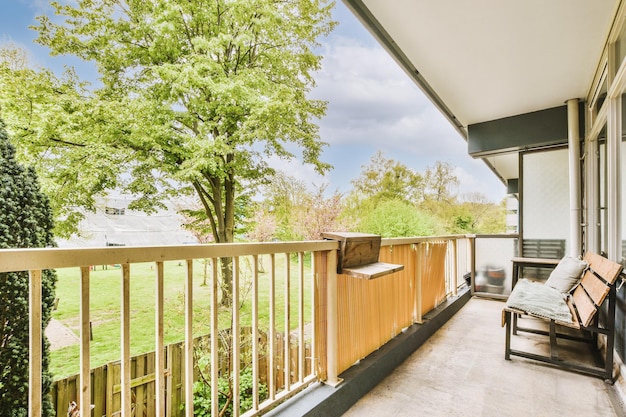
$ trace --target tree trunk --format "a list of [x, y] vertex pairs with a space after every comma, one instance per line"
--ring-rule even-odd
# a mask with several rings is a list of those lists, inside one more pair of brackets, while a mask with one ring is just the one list
[[222, 295], [221, 299], [220, 304], [225, 307], [230, 307], [233, 305], [232, 300], [232, 295], [233, 289], [232, 285], [233, 269], [233, 263], [231, 258], [221, 258], [221, 273], [222, 277], [221, 284]]
[[[223, 221], [219, 224], [223, 226], [223, 230], [220, 230], [220, 236], [225, 244], [234, 242], [235, 216], [235, 174], [231, 171], [224, 180], [223, 186], [224, 194], [224, 202]], [[233, 270], [232, 259], [228, 258], [222, 260], [222, 295], [221, 306], [230, 307], [233, 305], [232, 298], [233, 288], [232, 284]], [[232, 164], [234, 157], [233, 153], [226, 155], [226, 164]]]

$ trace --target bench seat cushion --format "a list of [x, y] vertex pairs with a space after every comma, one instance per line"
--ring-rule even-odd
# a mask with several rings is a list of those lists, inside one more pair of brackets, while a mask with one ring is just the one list
[[506, 305], [506, 309], [523, 312], [539, 317], [550, 320], [554, 320], [561, 323], [573, 325], [572, 313], [563, 294], [558, 290], [546, 285], [525, 279], [520, 279], [515, 286], [508, 299]]

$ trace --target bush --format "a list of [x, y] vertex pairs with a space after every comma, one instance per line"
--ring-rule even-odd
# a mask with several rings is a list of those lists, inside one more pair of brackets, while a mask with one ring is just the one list
[[399, 237], [426, 236], [434, 234], [436, 230], [436, 221], [431, 217], [425, 213], [420, 211], [411, 205], [401, 201], [395, 200], [389, 200], [378, 204], [373, 210], [369, 212], [360, 225], [360, 231], [381, 235], [383, 237]]
[[[203, 381], [194, 382], [194, 416], [207, 417], [211, 417], [211, 386]], [[253, 383], [252, 370], [247, 368], [240, 373], [240, 414], [245, 412], [251, 409], [253, 404]], [[218, 389], [219, 395], [218, 403], [220, 411], [227, 407], [227, 410], [224, 416], [232, 416], [233, 407], [232, 400], [231, 384], [228, 377], [218, 377]], [[259, 403], [267, 398], [268, 392], [265, 384], [259, 383]]]
[[[51, 211], [46, 196], [40, 192], [38, 181], [34, 170], [21, 167], [15, 159], [15, 150], [9, 141], [2, 121], [0, 119], [0, 249], [13, 248], [45, 247], [54, 245], [52, 233], [53, 224]], [[0, 416], [27, 416], [28, 396], [29, 315], [28, 302], [28, 272], [0, 273]], [[44, 330], [49, 322], [53, 304], [56, 275], [54, 271], [44, 271], [42, 275], [42, 323]], [[54, 416], [54, 411], [48, 394], [51, 384], [51, 376], [48, 371], [49, 356], [47, 340], [44, 335], [43, 346], [43, 373], [42, 378], [43, 390], [42, 407], [44, 416]]]

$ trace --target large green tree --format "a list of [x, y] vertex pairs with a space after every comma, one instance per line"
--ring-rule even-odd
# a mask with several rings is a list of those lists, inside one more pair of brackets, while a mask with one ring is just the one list
[[371, 158], [368, 165], [363, 165], [359, 177], [351, 181], [353, 188], [345, 200], [345, 215], [361, 222], [371, 216], [372, 212], [383, 203], [389, 201], [401, 202], [405, 204], [415, 205], [422, 200], [424, 192], [424, 179], [422, 175], [398, 161], [387, 158], [383, 152], [379, 150]]
[[[139, 196], [131, 207], [149, 211], [158, 207], [160, 199], [179, 193], [196, 193], [216, 242], [233, 242], [236, 235], [236, 211], [238, 199], [246, 188], [253, 189], [273, 171], [265, 161], [266, 154], [293, 159], [295, 149], [301, 149], [303, 162], [312, 164], [321, 174], [331, 167], [319, 160], [324, 144], [320, 139], [316, 119], [324, 115], [327, 103], [307, 98], [307, 94], [314, 85], [313, 73], [321, 66], [321, 57], [315, 53], [319, 38], [332, 30], [331, 11], [334, 3], [322, 0], [79, 0], [68, 4], [52, 3], [59, 18], [39, 17], [38, 42], [49, 47], [52, 53], [74, 55], [96, 64], [100, 77], [101, 87], [88, 91], [70, 75], [64, 79], [75, 88], [44, 90], [46, 96], [58, 98], [56, 102], [46, 99], [40, 110], [52, 113], [42, 121], [23, 108], [22, 115], [11, 128], [18, 133], [29, 154], [40, 158], [45, 150], [49, 163], [56, 163], [54, 174], [69, 183], [85, 184], [84, 195], [116, 187]], [[25, 105], [41, 100], [42, 93], [18, 86], [8, 96], [26, 96]], [[88, 207], [89, 197], [73, 196]], [[229, 282], [229, 265], [224, 264], [224, 279]], [[21, 86], [29, 86], [27, 75], [20, 78]], [[74, 204], [69, 195], [60, 205]]]
[[[47, 198], [40, 190], [35, 172], [31, 169], [26, 169], [17, 163], [13, 146], [9, 142], [2, 120], [0, 120], [0, 249], [12, 248], [45, 247], [54, 245], [52, 230], [53, 226], [52, 215]], [[29, 280], [27, 272], [0, 273], [0, 416], [26, 416], [28, 403], [29, 314], [28, 296], [29, 292]], [[49, 322], [54, 299], [56, 276], [54, 271], [44, 271], [42, 275], [42, 323], [44, 329]], [[51, 377], [48, 371], [48, 344], [44, 336], [42, 388], [43, 388], [42, 408], [45, 416], [54, 416], [54, 411], [48, 394], [51, 384]]]
[[425, 183], [423, 199], [426, 204], [433, 202], [436, 204], [452, 204], [456, 202], [457, 196], [457, 191], [459, 184], [459, 180], [454, 171], [454, 167], [448, 162], [436, 161], [435, 166], [428, 166], [424, 174], [424, 179]]

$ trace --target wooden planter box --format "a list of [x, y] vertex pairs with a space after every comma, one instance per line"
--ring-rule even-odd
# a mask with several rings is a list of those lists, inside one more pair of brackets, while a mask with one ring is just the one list
[[340, 248], [338, 258], [337, 273], [351, 275], [361, 278], [370, 279], [378, 277], [401, 270], [405, 267], [400, 265], [378, 262], [381, 244], [381, 236], [371, 234], [351, 232], [327, 232], [321, 234], [325, 239], [336, 240], [340, 241]]

